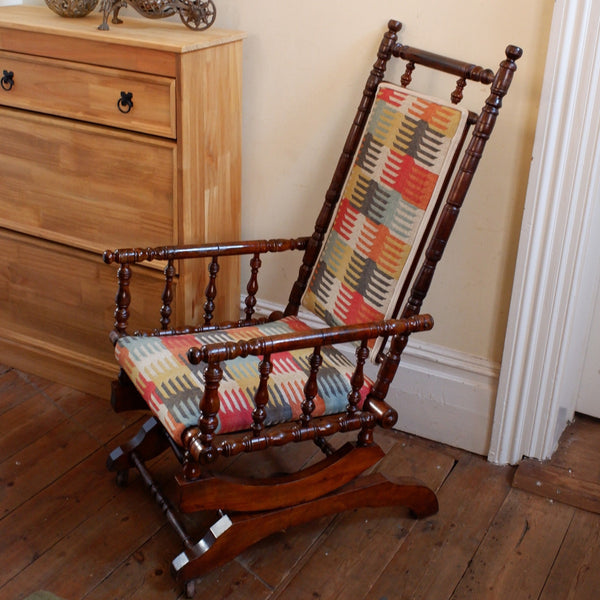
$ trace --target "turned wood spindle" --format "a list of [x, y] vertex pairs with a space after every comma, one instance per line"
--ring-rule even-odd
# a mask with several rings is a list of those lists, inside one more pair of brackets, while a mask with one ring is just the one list
[[114, 313], [115, 320], [114, 327], [119, 336], [126, 335], [127, 326], [129, 315], [129, 307], [131, 300], [131, 296], [129, 287], [132, 274], [131, 268], [128, 263], [122, 263], [119, 268], [117, 273], [118, 281], [118, 289], [115, 300], [116, 307]]
[[171, 304], [173, 300], [173, 294], [172, 285], [175, 273], [175, 269], [172, 260], [169, 260], [164, 270], [165, 280], [165, 287], [162, 296], [161, 318], [160, 321], [162, 330], [166, 330], [169, 325], [172, 312]]
[[351, 390], [348, 395], [347, 413], [351, 415], [357, 412], [360, 399], [360, 392], [364, 384], [364, 365], [369, 355], [368, 340], [363, 340], [356, 352], [356, 366], [350, 381], [351, 385]]
[[453, 104], [458, 104], [462, 101], [463, 97], [463, 91], [466, 86], [466, 80], [464, 77], [458, 79], [456, 83], [456, 87], [454, 91], [451, 95], [451, 100]]
[[217, 459], [218, 453], [213, 446], [214, 433], [218, 425], [217, 415], [220, 407], [219, 392], [219, 387], [223, 374], [221, 367], [219, 362], [210, 362], [204, 371], [205, 387], [204, 393], [200, 402], [200, 414], [199, 423], [200, 433], [199, 440], [201, 444], [203, 459], [207, 462], [211, 462]]
[[310, 422], [312, 413], [315, 408], [315, 404], [314, 400], [318, 393], [317, 375], [322, 362], [322, 357], [320, 351], [320, 346], [316, 346], [310, 358], [310, 373], [304, 388], [305, 399], [302, 403], [302, 413], [301, 420], [304, 425], [306, 425]]
[[412, 74], [415, 68], [415, 63], [412, 61], [408, 61], [406, 64], [405, 71], [401, 77], [401, 83], [404, 88], [408, 87], [412, 81]]
[[258, 290], [258, 273], [262, 263], [259, 253], [255, 253], [250, 261], [251, 274], [246, 290], [248, 295], [245, 300], [245, 310], [246, 320], [250, 321], [255, 311], [256, 299], [256, 294]]
[[255, 436], [259, 436], [262, 432], [264, 428], [264, 422], [267, 414], [265, 408], [269, 400], [268, 391], [268, 381], [272, 366], [269, 354], [265, 354], [259, 366], [259, 374], [260, 376], [258, 389], [255, 398], [255, 408], [252, 414], [253, 422], [252, 429]]
[[217, 293], [216, 282], [216, 278], [219, 271], [218, 257], [214, 256], [211, 261], [208, 268], [209, 276], [209, 280], [205, 292], [205, 296], [206, 300], [204, 306], [204, 325], [207, 326], [212, 322], [215, 305], [214, 299], [215, 300]]

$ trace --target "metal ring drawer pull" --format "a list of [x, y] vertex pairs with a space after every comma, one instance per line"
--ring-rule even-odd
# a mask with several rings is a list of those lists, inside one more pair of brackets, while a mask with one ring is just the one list
[[117, 108], [118, 106], [119, 111], [125, 114], [129, 113], [133, 107], [132, 94], [131, 92], [127, 92], [121, 91], [121, 95], [117, 103]]
[[3, 75], [0, 81], [0, 86], [6, 91], [10, 91], [14, 85], [14, 73], [11, 71], [3, 70]]

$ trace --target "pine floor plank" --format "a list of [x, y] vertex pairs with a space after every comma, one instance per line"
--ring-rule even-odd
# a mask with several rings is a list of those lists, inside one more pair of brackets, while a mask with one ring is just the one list
[[599, 432], [600, 420], [577, 414], [573, 422], [567, 427], [563, 433], [557, 450], [550, 461], [552, 465], [569, 470], [575, 479], [584, 479], [590, 481], [600, 481], [600, 437]]
[[533, 461], [527, 461], [520, 465], [515, 476], [514, 487], [562, 502], [589, 511], [600, 513], [600, 480], [593, 481], [577, 478], [567, 469]]
[[97, 449], [97, 443], [87, 432], [77, 425], [67, 421], [38, 438], [30, 445], [10, 457], [0, 464], [0, 518], [4, 516], [34, 496], [92, 453]]
[[600, 513], [600, 437], [599, 433], [600, 423], [597, 419], [576, 414], [575, 419], [562, 434], [558, 449], [549, 461], [543, 461], [524, 459], [517, 469], [513, 483], [514, 487], [560, 501], [582, 509]]
[[1, 414], [24, 401], [29, 397], [38, 391], [32, 386], [28, 385], [25, 379], [18, 371], [12, 370], [0, 370], [0, 414]]
[[97, 586], [84, 596], [85, 600], [128, 600], [133, 598], [141, 589], [146, 600], [169, 598], [177, 598], [182, 592], [170, 573], [170, 563], [173, 557], [179, 553], [181, 544], [179, 539], [168, 525], [164, 524], [162, 528], [145, 543], [128, 556], [125, 561], [106, 578], [98, 582]]
[[[403, 543], [407, 533], [416, 523], [405, 508], [360, 509], [338, 515], [327, 535], [322, 537], [300, 569], [272, 596], [281, 600], [300, 598], [300, 591], [305, 597], [350, 599], [363, 598], [386, 565], [390, 558]], [[404, 475], [418, 477], [433, 489], [438, 489], [454, 465], [455, 460], [445, 454], [425, 448], [418, 444], [397, 443], [382, 460], [378, 469], [390, 476]], [[416, 460], [418, 454], [423, 460]]]
[[465, 454], [452, 471], [438, 494], [440, 510], [437, 515], [416, 523], [404, 543], [390, 561], [366, 597], [372, 600], [384, 598], [394, 599], [429, 600], [436, 598], [449, 598], [459, 582], [465, 567], [476, 551], [490, 525], [511, 488], [512, 468], [493, 466], [481, 457]]
[[585, 600], [597, 598], [600, 593], [600, 520], [596, 514], [585, 511], [576, 511], [568, 531], [539, 600]]
[[557, 555], [574, 514], [572, 507], [512, 489], [503, 504], [455, 591], [451, 596], [452, 600], [480, 600], [484, 598], [508, 598], [515, 600], [538, 598]]
[[[100, 448], [71, 470], [17, 508], [6, 518], [0, 520], [0, 564], [4, 565], [0, 572], [0, 586], [41, 556], [45, 552], [122, 491], [115, 485], [114, 478], [106, 470], [106, 449]], [[127, 439], [133, 436], [137, 430], [136, 425], [123, 433], [123, 438]]]
[[44, 589], [64, 598], [82, 598], [118, 567], [125, 557], [131, 555], [164, 525], [162, 514], [152, 502], [148, 502], [147, 491], [141, 486], [132, 485], [128, 492], [119, 494], [62, 538], [56, 544], [7, 583], [0, 591], [5, 597], [17, 600], [39, 589]]
[[0, 438], [0, 463], [12, 455], [22, 450], [31, 443], [32, 439], [38, 438], [67, 420], [68, 418], [51, 400], [38, 393], [34, 393], [12, 407], [0, 414], [0, 430], [2, 434]]
[[[360, 509], [320, 520], [270, 536], [229, 563], [201, 578], [196, 598], [271, 600], [279, 599], [420, 600], [555, 599], [592, 600], [600, 588], [600, 515], [510, 487], [511, 468], [498, 468], [466, 452], [401, 433], [378, 432], [377, 441], [389, 453], [377, 467], [390, 475], [416, 475], [438, 490], [440, 514], [417, 522], [403, 508]], [[94, 397], [0, 365], [0, 458], [0, 520], [0, 599], [17, 600], [42, 588], [70, 600], [183, 600], [183, 589], [170, 577], [170, 562], [181, 550], [182, 544], [134, 470], [128, 488], [117, 488], [113, 475], [105, 470], [106, 455], [116, 445], [132, 437], [146, 417], [136, 412], [114, 415], [106, 397]], [[551, 467], [595, 484], [600, 476], [600, 422], [579, 417], [562, 440]], [[322, 456], [313, 444], [298, 444], [263, 453], [259, 467], [256, 454], [221, 463], [228, 472], [245, 472], [251, 467], [263, 474], [299, 469]], [[169, 496], [177, 463], [170, 453], [164, 453], [148, 466]], [[202, 513], [192, 531], [199, 536], [203, 525], [214, 516]]]

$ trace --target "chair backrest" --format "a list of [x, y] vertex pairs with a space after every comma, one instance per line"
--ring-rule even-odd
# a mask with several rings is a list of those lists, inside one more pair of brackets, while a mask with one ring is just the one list
[[[399, 44], [396, 39], [401, 23], [390, 21], [353, 124], [304, 257], [299, 276], [291, 293], [285, 314], [296, 314], [301, 304], [331, 325], [356, 324], [416, 314], [420, 309], [481, 156], [516, 68], [515, 62], [523, 53], [518, 47], [509, 46], [497, 72], [471, 64]], [[407, 88], [416, 64], [457, 75], [459, 79], [449, 102], [416, 93]], [[457, 106], [467, 79], [491, 85], [491, 92], [479, 116]], [[392, 55], [407, 60], [407, 68], [401, 86], [383, 81], [387, 64]], [[386, 340], [379, 340], [370, 357], [375, 360]], [[469, 143], [464, 147], [470, 125], [474, 125]], [[425, 249], [425, 258], [418, 270]]]
[[303, 306], [333, 326], [370, 322], [389, 318], [393, 316], [412, 263], [418, 255], [419, 245], [437, 211], [439, 197], [460, 148], [468, 118], [468, 111], [439, 100], [416, 94], [396, 85], [383, 82], [380, 86], [328, 233], [302, 301]]

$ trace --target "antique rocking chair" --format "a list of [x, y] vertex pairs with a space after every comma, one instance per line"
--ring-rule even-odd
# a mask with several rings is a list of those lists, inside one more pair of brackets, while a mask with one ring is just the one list
[[[119, 265], [113, 342], [121, 371], [113, 386], [112, 401], [115, 411], [146, 408], [154, 413], [135, 438], [111, 452], [107, 465], [124, 484], [129, 469], [135, 466], [184, 544], [184, 551], [172, 561], [172, 571], [191, 597], [196, 579], [275, 531], [358, 506], [406, 506], [419, 518], [437, 512], [436, 494], [416, 479], [391, 480], [378, 473], [363, 474], [384, 455], [373, 439], [374, 426], [389, 428], [396, 424], [397, 412], [384, 401], [410, 334], [432, 328], [432, 317], [418, 314], [514, 74], [521, 49], [510, 45], [497, 71], [399, 44], [397, 36], [402, 24], [390, 20], [312, 236], [185, 247], [107, 250], [103, 260]], [[326, 456], [318, 463], [293, 474], [237, 479], [214, 473], [215, 459], [303, 441], [314, 441]], [[127, 333], [132, 268], [134, 262], [167, 260], [159, 330]], [[286, 308], [263, 318], [255, 318], [257, 276], [263, 253], [303, 250], [302, 262]], [[170, 329], [172, 282], [178, 260], [209, 259], [204, 325]], [[251, 271], [243, 319], [218, 325], [212, 324], [219, 259], [249, 254]], [[407, 89], [416, 64], [459, 77], [449, 102], [417, 94]], [[163, 495], [144, 464], [170, 447], [183, 467], [176, 478], [177, 510]], [[491, 86], [489, 95], [479, 115], [457, 106], [467, 79]], [[180, 513], [219, 510], [215, 523], [198, 542], [184, 528]], [[393, 56], [408, 61], [401, 86], [383, 81], [386, 65]], [[323, 319], [327, 325], [313, 330], [297, 316], [302, 305]], [[336, 433], [358, 431], [357, 439], [335, 450], [326, 438]], [[368, 357], [380, 365], [374, 382], [363, 373]], [[355, 360], [350, 360], [338, 347], [355, 343]]]

